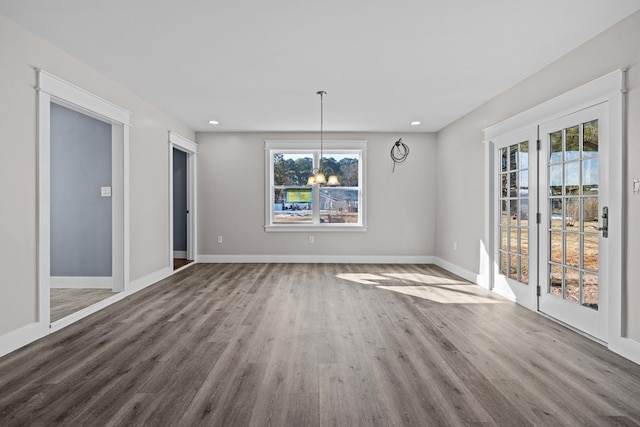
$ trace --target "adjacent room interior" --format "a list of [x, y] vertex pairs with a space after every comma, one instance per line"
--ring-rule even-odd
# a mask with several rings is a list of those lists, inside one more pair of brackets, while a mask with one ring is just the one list
[[500, 0], [447, 2], [409, 0], [404, 4], [251, 2], [247, 5], [200, 1], [116, 1], [101, 6], [75, 0], [4, 0], [0, 5], [1, 103], [3, 202], [0, 206], [0, 424], [412, 425], [640, 425], [640, 312], [634, 309], [640, 302], [640, 226], [634, 221], [640, 209], [640, 0], [509, 2]]

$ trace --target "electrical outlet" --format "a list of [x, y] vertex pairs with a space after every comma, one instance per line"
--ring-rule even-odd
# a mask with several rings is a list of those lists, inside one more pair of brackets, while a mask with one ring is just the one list
[[112, 193], [112, 191], [111, 187], [101, 187], [101, 197], [111, 197]]
[[315, 242], [314, 236], [309, 236], [309, 243], [312, 244]]
[[222, 244], [223, 242], [223, 235], [222, 237], [221, 235], [217, 237], [217, 242], [218, 244]]

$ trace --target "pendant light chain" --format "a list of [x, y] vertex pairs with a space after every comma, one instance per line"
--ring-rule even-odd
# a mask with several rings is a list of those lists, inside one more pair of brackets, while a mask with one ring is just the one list
[[323, 166], [322, 162], [323, 158], [323, 97], [326, 93], [326, 91], [319, 91], [316, 93], [320, 95], [321, 103], [321, 116], [320, 127], [321, 147], [319, 163], [319, 172], [322, 173], [323, 171]]
[[320, 155], [318, 167], [312, 169], [312, 172], [307, 181], [307, 186], [317, 186], [326, 185], [334, 187], [340, 185], [339, 179], [330, 166], [326, 171], [331, 171], [328, 180], [324, 173], [323, 162], [324, 150], [324, 108], [323, 97], [326, 93], [326, 91], [318, 91], [317, 94], [320, 95], [321, 104], [320, 131]]

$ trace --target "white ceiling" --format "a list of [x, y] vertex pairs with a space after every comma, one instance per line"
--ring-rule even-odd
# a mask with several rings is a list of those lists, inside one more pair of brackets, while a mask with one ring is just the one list
[[[318, 131], [320, 102], [317, 90], [325, 91], [325, 131], [437, 131], [639, 9], [640, 0], [210, 0], [0, 0], [0, 13], [99, 71], [197, 131]], [[216, 127], [207, 123], [212, 118], [221, 122]], [[422, 122], [421, 126], [409, 126], [414, 119]]]

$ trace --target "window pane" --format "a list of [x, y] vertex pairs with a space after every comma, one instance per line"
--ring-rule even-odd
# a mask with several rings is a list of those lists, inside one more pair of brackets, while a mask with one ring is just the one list
[[584, 133], [583, 142], [583, 157], [590, 157], [597, 156], [599, 151], [598, 144], [598, 119], [584, 124], [583, 133]]
[[520, 279], [519, 281], [524, 284], [528, 284], [528, 278], [529, 270], [528, 261], [529, 263], [528, 257], [524, 256], [520, 258], [521, 264]]
[[558, 263], [563, 263], [563, 232], [551, 232], [551, 240], [550, 244], [551, 248], [551, 258], [550, 256], [551, 261]]
[[311, 222], [313, 217], [312, 200], [312, 190], [309, 188], [288, 188], [284, 189], [274, 189], [274, 222], [283, 223], [292, 223]]
[[587, 196], [592, 195], [597, 195], [598, 193], [599, 176], [598, 173], [598, 158], [583, 160], [582, 182], [583, 186], [583, 194]]
[[563, 271], [562, 266], [554, 265], [550, 265], [550, 271], [549, 292], [553, 295], [562, 296]]
[[550, 191], [550, 195], [562, 195], [563, 173], [563, 167], [560, 163], [560, 165], [551, 166], [549, 169]]
[[327, 176], [332, 173], [337, 176], [341, 187], [356, 187], [360, 184], [358, 183], [359, 173], [359, 155], [352, 153], [347, 154], [329, 153], [324, 153], [322, 164], [323, 170]]
[[517, 172], [513, 172], [509, 174], [510, 188], [510, 197], [518, 197], [518, 181], [517, 177], [518, 173]]
[[576, 267], [580, 267], [580, 234], [576, 233], [565, 233], [565, 243], [566, 265]]
[[514, 145], [510, 146], [510, 165], [509, 169], [512, 170], [516, 170], [518, 167], [517, 161], [518, 149], [518, 145]]
[[556, 131], [550, 135], [550, 143], [551, 147], [550, 154], [550, 162], [553, 163], [561, 162], [563, 160], [562, 153], [563, 152], [562, 145], [562, 131]]
[[523, 197], [524, 198], [528, 197], [529, 189], [529, 179], [528, 170], [524, 170], [520, 172], [519, 183], [519, 197]]
[[565, 160], [573, 160], [579, 158], [579, 127], [577, 126], [566, 129], [566, 145]]
[[565, 299], [576, 304], [580, 303], [581, 298], [580, 297], [579, 274], [579, 270], [569, 268], [565, 268], [565, 282], [566, 292]]
[[311, 175], [313, 167], [313, 157], [310, 153], [298, 154], [287, 154], [277, 153], [273, 155], [274, 179], [274, 185], [279, 186], [283, 185], [302, 186], [306, 185], [307, 179]]
[[509, 197], [508, 196], [508, 175], [506, 174], [501, 174], [501, 194], [503, 198]]
[[598, 214], [599, 210], [597, 197], [585, 197], [583, 200], [583, 210], [584, 232], [587, 233], [598, 233], [599, 222]]
[[563, 220], [564, 216], [563, 209], [563, 199], [559, 198], [554, 198], [550, 200], [550, 207], [551, 213], [550, 218], [550, 222], [549, 226], [553, 229], [563, 229]]
[[522, 230], [521, 228], [521, 253], [525, 255], [528, 255], [529, 242], [528, 241], [528, 230], [527, 228], [523, 228]]
[[529, 148], [528, 147], [529, 143], [527, 142], [524, 142], [520, 143], [520, 169], [527, 169], [528, 167], [528, 152]]
[[500, 229], [501, 236], [501, 240], [500, 249], [503, 251], [507, 251], [507, 243], [508, 239], [509, 227], [501, 226]]
[[583, 305], [596, 310], [598, 309], [598, 276], [594, 274], [583, 273], [583, 298], [582, 305]]
[[598, 271], [599, 261], [598, 242], [599, 236], [596, 234], [583, 234], [584, 256], [584, 269], [597, 273]]
[[358, 190], [323, 188], [320, 191], [320, 223], [358, 223], [359, 215], [358, 196]]
[[512, 280], [518, 280], [519, 261], [519, 257], [516, 255], [510, 255], [509, 276]]
[[501, 170], [502, 172], [506, 172], [507, 170], [507, 163], [508, 149], [509, 148], [505, 147], [500, 150], [501, 164]]
[[506, 253], [502, 252], [501, 251], [500, 262], [500, 274], [501, 274], [505, 276], [507, 275], [507, 273], [508, 256]]

